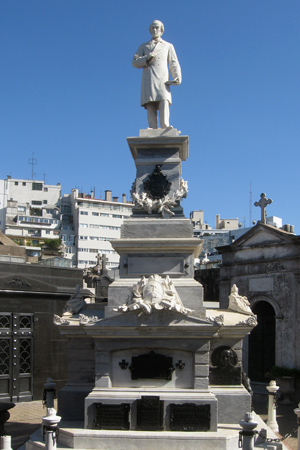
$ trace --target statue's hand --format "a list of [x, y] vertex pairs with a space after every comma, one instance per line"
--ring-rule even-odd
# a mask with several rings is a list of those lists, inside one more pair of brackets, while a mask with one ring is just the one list
[[148, 56], [147, 57], [147, 63], [149, 64], [153, 61], [156, 56], [157, 55], [153, 52], [150, 52]]
[[176, 85], [180, 85], [181, 83], [181, 78], [180, 77], [176, 77], [174, 80], [174, 81]]

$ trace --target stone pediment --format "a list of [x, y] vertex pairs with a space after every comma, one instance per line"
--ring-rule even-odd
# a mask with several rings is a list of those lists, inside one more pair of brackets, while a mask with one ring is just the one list
[[49, 284], [33, 278], [26, 276], [26, 277], [21, 274], [15, 274], [17, 275], [7, 277], [7, 273], [5, 277], [0, 277], [0, 289], [9, 289], [19, 291], [56, 291], [53, 286]]
[[241, 247], [250, 247], [258, 245], [258, 246], [272, 244], [279, 244], [292, 243], [297, 237], [292, 234], [276, 228], [272, 226], [258, 223], [259, 224], [252, 228], [246, 233], [236, 240], [231, 246], [232, 249], [237, 249]]
[[273, 243], [280, 243], [281, 241], [280, 237], [276, 236], [265, 231], [261, 230], [254, 235], [252, 236], [243, 243], [243, 246], [251, 246], [260, 244]]

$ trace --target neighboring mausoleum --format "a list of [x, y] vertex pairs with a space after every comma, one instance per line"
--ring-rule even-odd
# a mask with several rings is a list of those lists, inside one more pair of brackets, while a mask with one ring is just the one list
[[[61, 388], [66, 382], [68, 374], [68, 343], [66, 338], [60, 334], [52, 322], [53, 314], [62, 314], [66, 303], [74, 292], [77, 284], [82, 286], [82, 270], [76, 269], [52, 267], [35, 264], [9, 262], [0, 260], [0, 358], [1, 362], [0, 393], [0, 399], [15, 402], [42, 399], [43, 395], [44, 384], [50, 374], [57, 384], [57, 389]], [[18, 252], [11, 252], [7, 256], [11, 258], [22, 258], [21, 247], [11, 247]], [[24, 263], [26, 256], [24, 252]]]
[[251, 309], [257, 316], [258, 324], [249, 337], [249, 346], [245, 346], [244, 357], [244, 365], [251, 380], [255, 382], [268, 382], [269, 374], [273, 366], [286, 366], [292, 368], [300, 369], [300, 353], [294, 350], [300, 347], [300, 331], [298, 318], [300, 313], [300, 288], [299, 284], [300, 266], [300, 237], [293, 234], [260, 222], [229, 246], [218, 247], [218, 251], [222, 254], [222, 264], [220, 268], [220, 308], [228, 308], [228, 297], [233, 284], [237, 285], [240, 293], [249, 300]]

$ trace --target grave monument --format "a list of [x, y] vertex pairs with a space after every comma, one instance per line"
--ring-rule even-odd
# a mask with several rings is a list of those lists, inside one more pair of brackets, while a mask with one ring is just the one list
[[[245, 413], [251, 410], [251, 395], [243, 385], [242, 352], [242, 340], [257, 323], [244, 297], [239, 297], [236, 286], [232, 292], [232, 310], [207, 310], [203, 303], [203, 286], [194, 280], [194, 258], [200, 255], [202, 241], [193, 237], [192, 222], [184, 217], [181, 201], [187, 194], [187, 183], [181, 178], [181, 165], [187, 160], [189, 152], [189, 138], [172, 127], [140, 130], [139, 136], [126, 138], [136, 167], [136, 177], [132, 186], [132, 197], [135, 203], [132, 216], [123, 222], [120, 238], [111, 243], [120, 256], [120, 277], [108, 286], [108, 302], [85, 305], [82, 310], [71, 316], [54, 317], [61, 333], [70, 339], [69, 382], [59, 394], [59, 414], [62, 418], [59, 437], [60, 444], [73, 448], [90, 448], [122, 450], [139, 448], [144, 449], [164, 448], [185, 449], [237, 448], [238, 433], [232, 424], [238, 424]], [[160, 41], [156, 46], [155, 55], [146, 56], [144, 71], [151, 68], [151, 61], [160, 58], [160, 47], [165, 45]], [[142, 58], [144, 50], [142, 45], [138, 53]]]

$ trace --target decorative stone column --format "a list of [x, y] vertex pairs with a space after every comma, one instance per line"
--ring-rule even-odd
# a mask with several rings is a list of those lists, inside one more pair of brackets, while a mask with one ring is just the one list
[[300, 404], [299, 402], [298, 408], [294, 409], [294, 411], [297, 416], [298, 431], [297, 438], [297, 450], [300, 450], [300, 434], [299, 430], [300, 416]]
[[53, 408], [47, 408], [47, 416], [42, 418], [43, 428], [43, 434], [45, 442], [45, 450], [56, 450], [56, 443], [58, 428], [57, 424], [61, 421], [61, 417], [56, 415], [56, 410]]
[[241, 427], [244, 429], [240, 433], [240, 437], [242, 440], [242, 449], [245, 450], [254, 450], [254, 437], [256, 433], [254, 430], [257, 426], [258, 424], [259, 423], [254, 420], [254, 416], [252, 412], [248, 412], [247, 414], [246, 412], [244, 419], [239, 422]]
[[0, 437], [0, 449], [3, 450], [12, 450], [11, 445], [11, 436], [7, 435], [5, 435]]
[[270, 385], [266, 387], [268, 391], [268, 417], [267, 424], [274, 432], [278, 432], [279, 430], [278, 424], [276, 420], [276, 394], [279, 388], [280, 387], [276, 385], [276, 380], [271, 380], [269, 384]]

